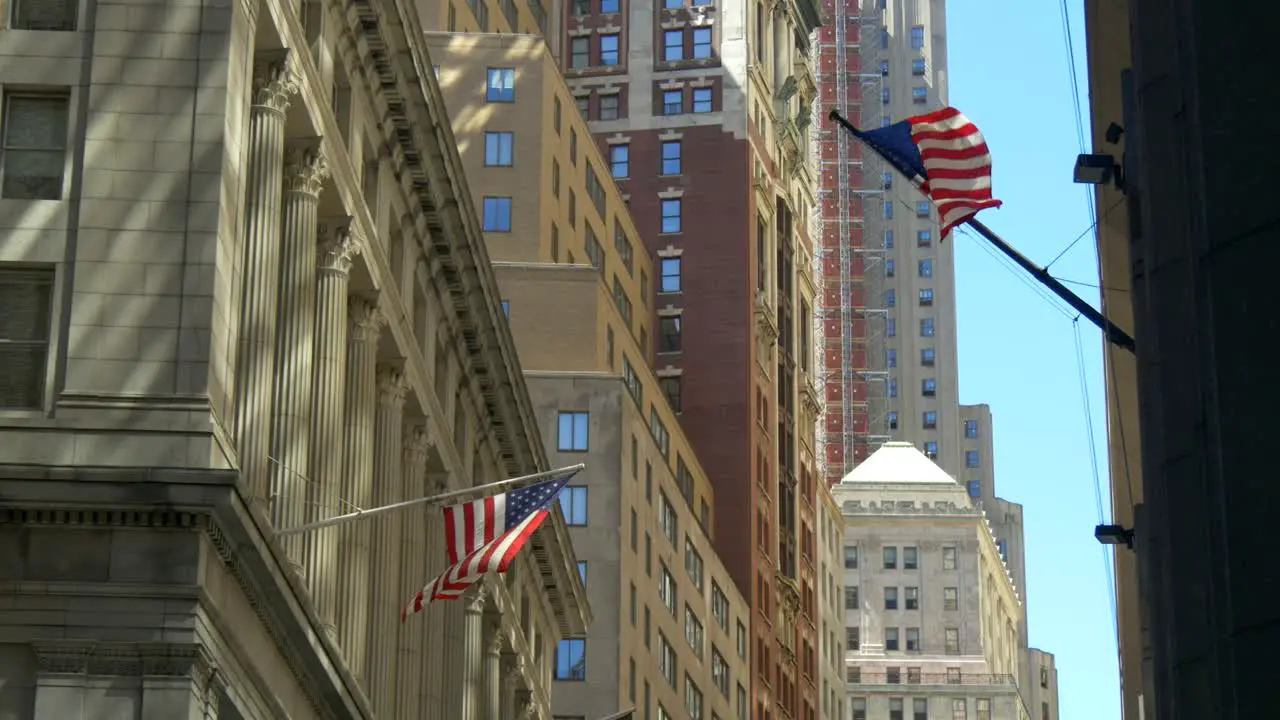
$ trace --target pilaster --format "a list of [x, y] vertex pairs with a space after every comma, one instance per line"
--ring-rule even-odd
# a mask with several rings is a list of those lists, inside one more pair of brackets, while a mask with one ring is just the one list
[[[310, 478], [309, 463], [310, 418], [312, 409], [314, 340], [316, 321], [316, 264], [319, 196], [328, 173], [323, 153], [316, 143], [290, 150], [284, 176], [283, 236], [280, 249], [279, 306], [271, 452], [272, 498], [272, 520], [277, 528], [295, 527], [305, 521]], [[295, 535], [284, 538], [283, 544], [291, 562], [302, 566], [304, 537]]]
[[483, 630], [487, 591], [483, 585], [479, 585], [473, 596], [464, 600], [465, 604], [461, 661], [462, 670], [461, 699], [461, 720], [484, 720], [484, 645]]
[[[344, 411], [346, 399], [348, 342], [348, 287], [352, 260], [360, 251], [360, 245], [352, 235], [350, 218], [327, 219], [319, 224], [319, 244], [316, 277], [315, 320], [312, 392], [313, 404], [310, 446], [310, 483], [307, 522], [315, 522], [349, 510], [340, 503], [344, 490]], [[334, 638], [337, 604], [339, 527], [311, 531], [304, 535], [307, 579], [319, 613], [330, 635]]]
[[[423, 703], [423, 687], [425, 680], [424, 654], [432, 650], [422, 644], [423, 634], [422, 627], [425, 617], [420, 617], [414, 623], [402, 622], [396, 624], [398, 653], [396, 690], [397, 698], [396, 717], [421, 717], [428, 706]], [[437, 507], [418, 508], [405, 511], [404, 530], [401, 534], [400, 568], [398, 588], [400, 602], [406, 600], [413, 590], [427, 582], [427, 536], [426, 521], [430, 514], [441, 513]], [[426, 464], [431, 445], [429, 434], [425, 426], [413, 426], [405, 430], [403, 471], [405, 480], [405, 500], [430, 496], [425, 484]]]
[[238, 380], [235, 403], [237, 452], [241, 472], [255, 498], [268, 499], [271, 405], [273, 398], [275, 363], [285, 128], [285, 112], [298, 88], [295, 72], [285, 52], [261, 56], [255, 60], [250, 117], [246, 199], [245, 255], [239, 340]]
[[[371, 701], [379, 714], [390, 716], [395, 712], [397, 640], [397, 626], [401, 623], [397, 605], [403, 600], [399, 581], [401, 540], [404, 512], [393, 512], [373, 520], [372, 581], [370, 585], [369, 643], [366, 664], [368, 672]], [[374, 437], [374, 480], [372, 490], [372, 507], [382, 507], [404, 499], [402, 463], [404, 453], [403, 408], [408, 386], [400, 370], [385, 366], [378, 369], [377, 378], [378, 397]]]
[[[425, 654], [424, 660], [423, 707], [439, 709], [441, 715], [445, 716], [447, 698], [457, 698], [457, 691], [446, 687], [446, 669], [455, 664], [448, 661], [445, 629], [449, 613], [457, 611], [458, 602], [441, 602], [429, 604], [422, 614], [421, 637], [421, 647], [432, 649]], [[418, 587], [425, 584], [445, 568], [447, 557], [443, 515], [440, 508], [427, 508], [425, 517], [426, 549], [423, 579]], [[431, 473], [426, 476], [425, 485], [428, 496], [448, 491], [447, 473]]]
[[[347, 509], [372, 507], [373, 451], [376, 403], [376, 365], [378, 341], [383, 321], [382, 315], [374, 303], [362, 298], [353, 298], [349, 303], [348, 349], [344, 444], [345, 466], [342, 499]], [[341, 644], [353, 674], [367, 680], [365, 662], [368, 621], [370, 544], [371, 528], [369, 522], [354, 522], [340, 526], [340, 605], [338, 627]]]
[[501, 718], [502, 708], [502, 652], [506, 644], [499, 617], [490, 619], [488, 635], [485, 640], [484, 671], [483, 710], [485, 718]]

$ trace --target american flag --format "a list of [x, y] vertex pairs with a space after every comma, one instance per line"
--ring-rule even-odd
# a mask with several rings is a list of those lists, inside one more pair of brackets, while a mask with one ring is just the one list
[[939, 212], [942, 238], [946, 237], [951, 229], [984, 209], [999, 207], [1002, 203], [992, 196], [992, 161], [986, 142], [978, 128], [956, 109], [948, 107], [929, 114], [912, 117], [879, 129], [859, 131], [858, 136], [913, 182], [932, 199]]
[[459, 597], [485, 574], [506, 572], [521, 549], [550, 513], [552, 505], [570, 477], [564, 477], [477, 500], [447, 507], [443, 510], [449, 566], [443, 573], [424, 587], [404, 609], [402, 620], [412, 613], [420, 612], [426, 604], [434, 600], [451, 600]]

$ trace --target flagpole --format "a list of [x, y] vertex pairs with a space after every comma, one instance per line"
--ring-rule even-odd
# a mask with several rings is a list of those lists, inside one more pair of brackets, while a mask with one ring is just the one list
[[[1038, 266], [1007, 243], [984, 224], [971, 216], [965, 223], [1069, 305], [1103, 331], [1111, 343], [1132, 353], [1136, 353], [1136, 345], [1133, 338], [1055, 278], [1044, 268]], [[829, 114], [830, 119], [835, 121], [860, 140], [859, 129], [833, 109]], [[904, 175], [908, 174], [887, 158], [883, 158]], [[919, 188], [920, 178], [909, 178]], [[879, 154], [875, 147], [864, 142], [871, 149]]]
[[443, 493], [427, 497], [403, 501], [384, 506], [355, 512], [276, 531], [275, 535], [279, 537], [288, 536], [328, 527], [417, 505], [434, 504], [457, 497], [473, 494], [480, 491], [542, 479], [567, 475], [571, 476], [586, 468], [584, 463], [536, 473]]

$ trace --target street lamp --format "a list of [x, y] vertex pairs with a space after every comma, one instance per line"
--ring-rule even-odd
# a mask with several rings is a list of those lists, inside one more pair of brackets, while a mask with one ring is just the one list
[[1123, 173], [1121, 167], [1112, 155], [1103, 153], [1104, 154], [1078, 154], [1073, 177], [1075, 183], [1095, 185], [1104, 185], [1113, 180], [1118, 190], [1123, 188]]
[[1133, 549], [1134, 537], [1134, 530], [1123, 527], [1122, 525], [1111, 524], [1109, 525], [1097, 525], [1095, 528], [1095, 537], [1101, 544], [1108, 545], [1124, 545], [1130, 549]]

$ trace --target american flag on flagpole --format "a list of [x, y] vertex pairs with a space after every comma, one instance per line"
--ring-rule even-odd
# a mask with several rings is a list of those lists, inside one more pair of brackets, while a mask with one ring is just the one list
[[967, 220], [983, 209], [999, 207], [1003, 203], [992, 196], [992, 162], [988, 147], [978, 128], [956, 109], [948, 107], [929, 114], [912, 117], [879, 129], [858, 131], [857, 135], [926, 193], [937, 207], [940, 215], [941, 237], [945, 238], [953, 227]]
[[403, 610], [402, 621], [410, 614], [419, 612], [432, 600], [455, 600], [486, 574], [505, 572], [532, 535], [549, 515], [553, 504], [568, 480], [568, 476], [503, 493], [443, 508], [449, 567], [422, 589]]

